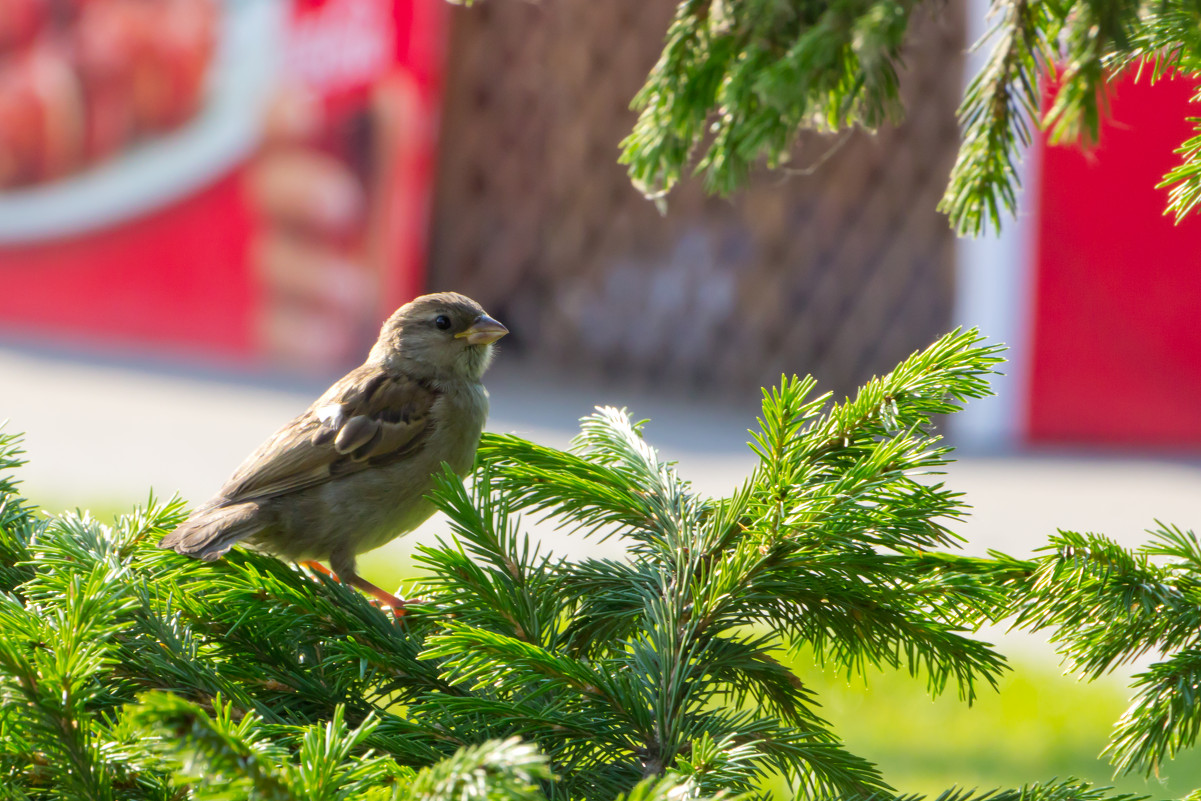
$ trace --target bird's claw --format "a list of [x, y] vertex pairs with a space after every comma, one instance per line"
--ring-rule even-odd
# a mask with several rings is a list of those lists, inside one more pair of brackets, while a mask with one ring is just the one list
[[300, 563], [304, 567], [335, 580], [361, 590], [368, 596], [371, 603], [379, 608], [391, 611], [395, 618], [399, 620], [405, 616], [407, 605], [423, 603], [419, 598], [409, 601], [403, 600], [371, 583], [356, 574], [344, 580], [339, 578], [333, 571], [316, 561], [305, 561]]

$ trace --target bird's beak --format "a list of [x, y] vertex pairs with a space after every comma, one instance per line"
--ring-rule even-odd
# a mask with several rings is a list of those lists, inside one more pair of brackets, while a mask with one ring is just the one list
[[470, 327], [463, 331], [455, 334], [455, 338], [465, 338], [468, 344], [473, 345], [491, 344], [508, 333], [508, 329], [501, 323], [485, 314], [483, 314], [476, 318]]

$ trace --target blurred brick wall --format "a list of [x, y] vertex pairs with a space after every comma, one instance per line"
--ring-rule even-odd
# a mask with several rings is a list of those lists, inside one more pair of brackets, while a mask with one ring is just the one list
[[522, 0], [491, 0], [454, 11], [433, 230], [430, 287], [470, 293], [514, 329], [510, 350], [547, 364], [649, 384], [741, 395], [788, 372], [818, 376], [822, 388], [845, 394], [950, 328], [954, 242], [945, 219], [935, 211], [959, 142], [954, 112], [962, 86], [963, 14], [960, 4], [940, 4], [911, 30], [903, 82], [908, 112], [905, 123], [878, 133], [803, 138], [789, 170], [757, 175], [748, 188], [729, 199], [705, 198], [696, 179], [673, 191], [664, 217], [634, 189], [615, 158], [635, 116], [627, 106], [658, 55], [674, 3], [637, 0], [526, 2]]

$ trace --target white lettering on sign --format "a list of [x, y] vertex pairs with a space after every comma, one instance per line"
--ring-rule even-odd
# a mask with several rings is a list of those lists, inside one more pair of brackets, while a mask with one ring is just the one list
[[288, 72], [316, 90], [335, 91], [374, 81], [391, 63], [394, 44], [394, 25], [391, 16], [391, 4], [377, 0], [331, 0], [322, 7], [295, 20], [293, 24], [288, 49]]

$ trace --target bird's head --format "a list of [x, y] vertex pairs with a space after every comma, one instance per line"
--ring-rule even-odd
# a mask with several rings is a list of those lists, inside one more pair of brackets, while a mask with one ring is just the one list
[[463, 295], [451, 291], [420, 296], [399, 309], [384, 323], [378, 340], [372, 349], [368, 361], [430, 380], [463, 379], [478, 381], [488, 366], [493, 356], [493, 343], [509, 332], [506, 327], [488, 315], [478, 303]]

